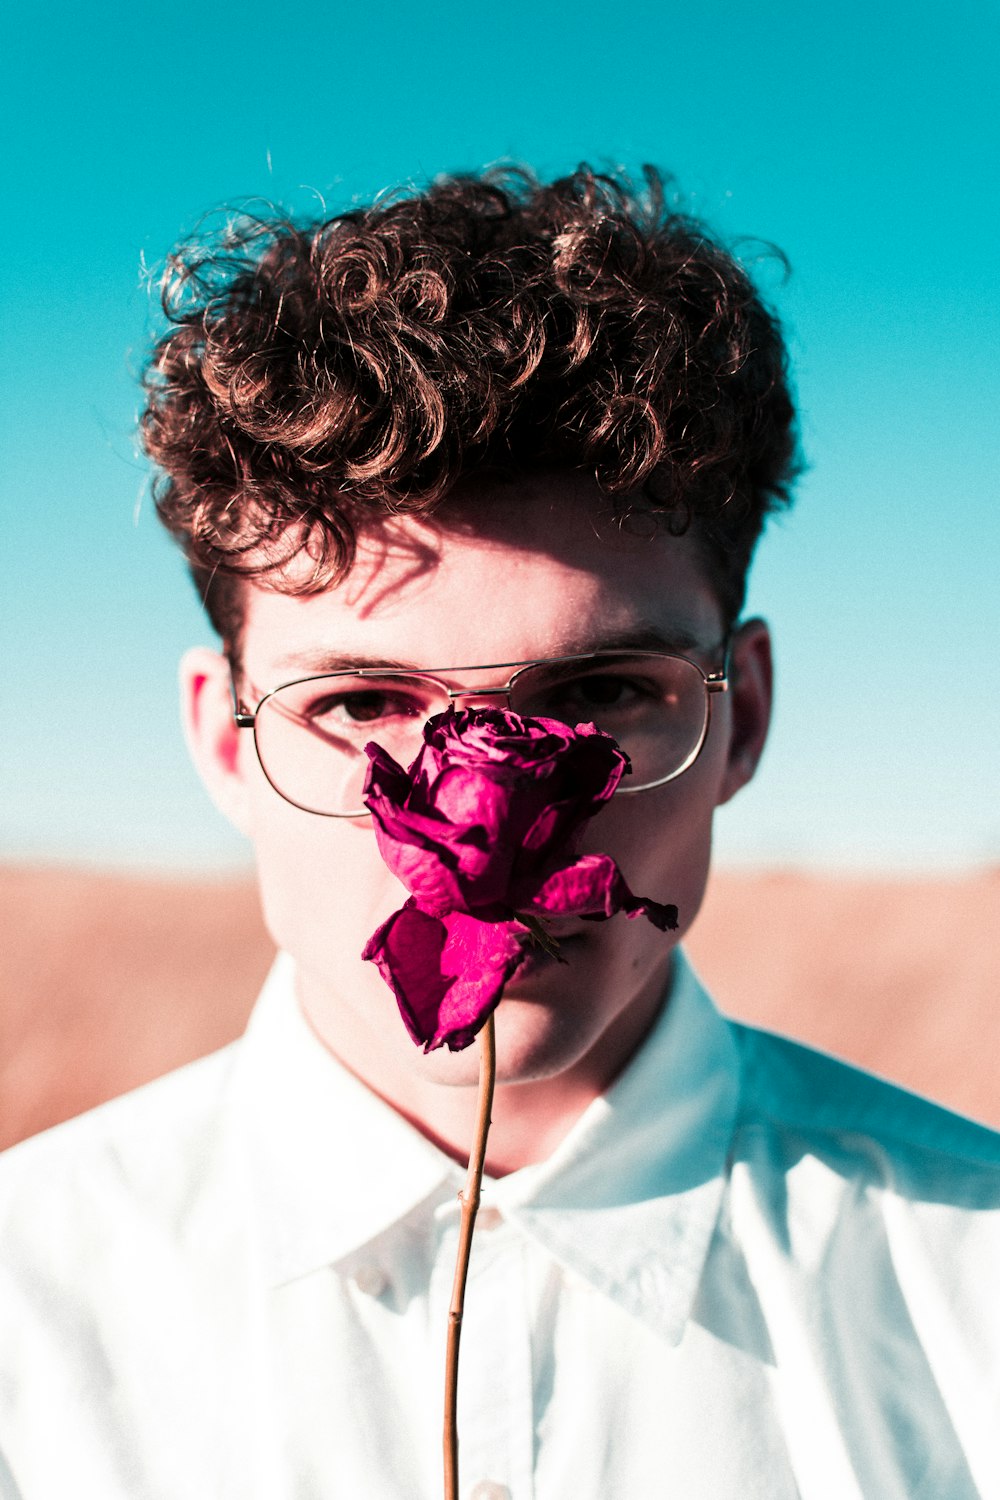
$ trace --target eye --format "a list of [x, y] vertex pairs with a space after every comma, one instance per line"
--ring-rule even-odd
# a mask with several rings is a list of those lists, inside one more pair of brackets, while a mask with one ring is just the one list
[[634, 700], [640, 689], [639, 684], [621, 675], [609, 673], [599, 673], [579, 678], [576, 682], [567, 685], [567, 696], [575, 696], [583, 703], [596, 708], [616, 707]]
[[544, 692], [544, 705], [539, 706], [551, 716], [562, 718], [606, 717], [610, 714], [624, 714], [647, 705], [659, 696], [657, 685], [637, 675], [611, 669], [591, 671], [548, 684]]
[[421, 717], [427, 713], [427, 706], [421, 697], [396, 685], [364, 685], [322, 695], [303, 707], [301, 716], [313, 723], [343, 730], [356, 725], [369, 727], [388, 721]]

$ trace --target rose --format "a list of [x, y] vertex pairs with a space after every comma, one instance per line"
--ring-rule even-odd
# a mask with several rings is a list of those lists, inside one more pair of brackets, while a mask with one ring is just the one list
[[645, 915], [662, 929], [676, 927], [677, 909], [634, 896], [608, 854], [577, 855], [580, 831], [613, 794], [630, 766], [614, 740], [588, 723], [573, 728], [549, 719], [523, 719], [510, 712], [449, 710], [426, 724], [423, 747], [407, 771], [376, 744], [369, 744], [365, 795], [382, 858], [412, 894], [370, 938], [362, 957], [375, 962], [394, 993], [411, 1037], [428, 1051], [446, 1044], [455, 1051], [468, 1045], [484, 1025], [476, 1135], [470, 1155], [448, 1329], [445, 1412], [445, 1491], [453, 1497], [458, 1489], [457, 1397], [459, 1340], [470, 1251], [484, 1165], [496, 1069], [492, 1014], [532, 938], [552, 949], [541, 923], [546, 914], [604, 919], [623, 909], [630, 916]]
[[376, 837], [384, 860], [429, 915], [463, 911], [485, 920], [504, 920], [528, 906], [536, 892], [541, 871], [565, 862], [565, 848], [576, 831], [613, 794], [628, 763], [612, 739], [588, 724], [574, 730], [554, 720], [526, 720], [506, 711], [447, 712], [428, 723], [423, 748], [407, 773], [376, 745], [369, 746], [370, 767], [365, 800], [375, 820]]
[[576, 855], [579, 832], [614, 793], [629, 762], [612, 738], [589, 723], [571, 727], [550, 719], [526, 719], [505, 710], [450, 710], [427, 721], [422, 749], [408, 771], [376, 744], [367, 746], [370, 763], [364, 791], [382, 858], [412, 896], [376, 931], [362, 955], [375, 962], [394, 993], [410, 1035], [428, 1051], [445, 1043], [454, 1050], [467, 1046], [495, 1007], [545, 915], [606, 919], [622, 909], [631, 917], [644, 915], [663, 930], [676, 926], [676, 909], [632, 895], [615, 862], [607, 854]]

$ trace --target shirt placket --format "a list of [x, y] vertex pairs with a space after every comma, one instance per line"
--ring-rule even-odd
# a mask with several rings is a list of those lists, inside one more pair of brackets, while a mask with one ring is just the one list
[[[524, 1251], [519, 1233], [487, 1203], [481, 1208], [474, 1238], [462, 1328], [458, 1402], [460, 1500], [534, 1500], [533, 1471], [534, 1437], [533, 1386], [530, 1331], [527, 1320]], [[457, 1242], [457, 1206], [447, 1205], [432, 1284], [432, 1308], [440, 1329], [446, 1327]]]

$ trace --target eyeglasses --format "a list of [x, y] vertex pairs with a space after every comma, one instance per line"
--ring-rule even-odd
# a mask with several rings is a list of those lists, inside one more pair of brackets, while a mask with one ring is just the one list
[[[286, 801], [303, 810], [323, 816], [355, 818], [366, 815], [362, 793], [368, 762], [364, 746], [374, 739], [400, 764], [408, 767], [421, 749], [425, 721], [460, 700], [507, 700], [505, 706], [520, 716], [556, 719], [572, 726], [590, 721], [613, 736], [629, 758], [633, 770], [617, 794], [646, 791], [674, 780], [693, 764], [707, 740], [713, 695], [729, 689], [729, 639], [722, 669], [708, 674], [684, 656], [650, 651], [618, 651], [580, 654], [550, 659], [418, 672], [380, 667], [345, 670], [288, 682], [265, 693], [251, 712], [240, 699], [234, 682], [234, 721], [238, 729], [253, 729], [256, 752], [267, 781]], [[503, 683], [455, 687], [440, 677], [511, 671]]]

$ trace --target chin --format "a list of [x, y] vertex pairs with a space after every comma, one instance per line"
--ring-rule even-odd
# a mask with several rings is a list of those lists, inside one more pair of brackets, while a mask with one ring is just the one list
[[499, 1084], [531, 1083], [551, 1079], [569, 1071], [589, 1049], [593, 1040], [578, 1015], [570, 1018], [551, 1010], [545, 1010], [535, 1002], [519, 1002], [516, 997], [508, 996], [504, 1002], [506, 1009], [497, 1022], [497, 1080]]
[[602, 1013], [586, 1002], [596, 993], [564, 992], [552, 1003], [546, 1003], [533, 995], [518, 995], [516, 990], [505, 997], [497, 1018], [497, 1082], [510, 1084], [540, 1082], [572, 1072], [599, 1044], [607, 1028], [614, 1023], [615, 1016]]
[[[570, 1012], [563, 1006], [545, 1002], [536, 995], [518, 995], [513, 981], [496, 1012], [497, 1084], [527, 1083], [554, 1077], [573, 1065], [588, 1048], [591, 1039], [578, 1011]], [[448, 1086], [463, 1087], [475, 1085], [479, 1077], [480, 1046], [477, 1039], [469, 1046], [455, 1053], [445, 1046], [415, 1058], [419, 1071], [428, 1081]]]

